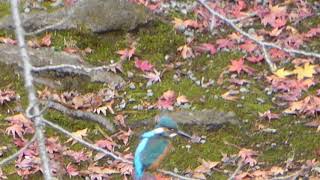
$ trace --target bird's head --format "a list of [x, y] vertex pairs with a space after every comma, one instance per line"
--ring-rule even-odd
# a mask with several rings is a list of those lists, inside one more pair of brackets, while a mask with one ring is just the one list
[[161, 116], [157, 125], [156, 124], [156, 128], [160, 128], [164, 129], [164, 132], [171, 138], [177, 136], [175, 135], [180, 135], [184, 137], [189, 138], [191, 139], [192, 137], [188, 134], [180, 130], [179, 131], [178, 125], [171, 117], [167, 116]]

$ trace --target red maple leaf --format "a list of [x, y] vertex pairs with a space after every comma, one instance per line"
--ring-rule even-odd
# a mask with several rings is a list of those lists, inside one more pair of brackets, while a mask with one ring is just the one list
[[174, 104], [176, 101], [176, 95], [174, 91], [170, 90], [169, 90], [165, 92], [159, 99], [157, 103], [158, 108], [161, 109], [172, 109]]
[[258, 15], [260, 16], [262, 24], [266, 25], [265, 26], [269, 24], [270, 25], [274, 28], [279, 28], [285, 25], [287, 21], [288, 16], [287, 12], [287, 8], [285, 6], [281, 6], [278, 5], [274, 6], [270, 6], [270, 8], [271, 9], [267, 10], [258, 11]]
[[82, 151], [77, 152], [79, 151], [77, 151], [69, 150], [65, 152], [64, 151], [64, 155], [66, 155], [73, 158], [75, 161], [75, 162], [80, 163], [82, 161], [86, 161], [90, 158]]
[[260, 62], [265, 58], [261, 55], [257, 55], [259, 56], [250, 56], [246, 58], [249, 62], [256, 63]]
[[257, 44], [250, 40], [247, 40], [244, 42], [245, 43], [240, 45], [240, 49], [241, 49], [249, 53], [253, 51], [257, 48]]
[[66, 171], [69, 176], [69, 177], [74, 176], [78, 176], [80, 173], [76, 168], [75, 166], [70, 163], [69, 163], [66, 168]]
[[12, 138], [16, 138], [17, 135], [18, 137], [23, 139], [23, 135], [25, 131], [24, 130], [21, 125], [17, 124], [14, 124], [12, 125], [7, 128], [6, 129], [6, 133], [10, 135], [10, 134], [14, 137]]
[[230, 49], [234, 47], [234, 41], [229, 39], [218, 39], [216, 42], [217, 46], [218, 44], [218, 49], [221, 49], [226, 48]]
[[197, 52], [204, 53], [211, 53], [209, 54], [214, 55], [216, 52], [217, 51], [214, 45], [210, 43], [203, 43], [195, 47], [195, 49]]
[[320, 35], [320, 26], [314, 28], [312, 28], [306, 33], [304, 35], [305, 37], [310, 38], [314, 37], [318, 35]]
[[130, 49], [125, 49], [117, 51], [116, 53], [120, 55], [120, 59], [125, 60], [123, 59], [127, 59], [130, 60], [131, 58], [135, 53], [135, 47], [134, 47]]
[[275, 48], [273, 48], [269, 50], [269, 53], [272, 59], [283, 59], [290, 56], [289, 55], [289, 54], [285, 52]]
[[153, 69], [153, 65], [148, 62], [150, 61], [137, 59], [136, 61], [135, 59], [135, 67], [143, 71], [144, 72], [151, 71]]
[[231, 61], [231, 65], [229, 65], [229, 71], [232, 72], [237, 72], [239, 75], [242, 71], [246, 72], [251, 75], [252, 74], [254, 73], [254, 69], [244, 64], [244, 62], [243, 58], [238, 59], [240, 60], [233, 60]]
[[113, 151], [115, 146], [118, 145], [109, 137], [103, 140], [99, 140], [95, 142], [97, 143], [95, 143], [98, 147], [103, 148], [105, 148], [111, 151]]

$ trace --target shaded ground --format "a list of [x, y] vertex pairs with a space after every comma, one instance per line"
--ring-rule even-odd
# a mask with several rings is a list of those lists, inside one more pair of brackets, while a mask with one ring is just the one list
[[[143, 111], [133, 110], [134, 106], [140, 104], [140, 99], [146, 98], [147, 101], [154, 102], [167, 90], [173, 90], [188, 97], [194, 109], [205, 109], [216, 108], [225, 112], [234, 111], [242, 122], [240, 126], [234, 125], [227, 125], [217, 130], [207, 131], [202, 127], [183, 127], [186, 132], [207, 136], [206, 144], [192, 144], [190, 149], [186, 148], [187, 142], [180, 138], [174, 141], [174, 149], [161, 167], [170, 170], [177, 169], [183, 171], [189, 168], [193, 169], [199, 165], [199, 159], [220, 161], [222, 157], [221, 153], [234, 154], [240, 150], [229, 144], [233, 144], [242, 147], [253, 149], [259, 152], [258, 161], [262, 163], [259, 167], [268, 167], [272, 165], [282, 165], [285, 161], [293, 156], [296, 161], [316, 158], [315, 150], [319, 149], [320, 134], [313, 129], [305, 127], [302, 123], [308, 120], [289, 116], [270, 122], [259, 120], [258, 112], [264, 112], [273, 108], [271, 97], [264, 92], [266, 86], [261, 80], [256, 80], [251, 77], [242, 76], [251, 82], [246, 88], [250, 91], [241, 95], [244, 97], [234, 102], [220, 98], [228, 84], [226, 81], [222, 86], [214, 85], [208, 88], [202, 88], [197, 85], [185, 75], [181, 75], [181, 80], [177, 83], [172, 76], [177, 72], [173, 69], [165, 72], [160, 83], [155, 84], [148, 88], [145, 87], [146, 81], [134, 67], [134, 61], [127, 61], [124, 65], [124, 72], [123, 77], [129, 82], [133, 82], [136, 87], [133, 91], [128, 86], [119, 93], [126, 98], [133, 98], [138, 100], [129, 104], [124, 110], [128, 116], [127, 121], [132, 122], [153, 118], [160, 111], [154, 110]], [[76, 41], [76, 46], [80, 48], [90, 47], [95, 52], [86, 57], [86, 61], [95, 65], [108, 64], [112, 59], [116, 61], [120, 59], [116, 52], [117, 50], [127, 48], [132, 41], [137, 41], [137, 48], [136, 53], [143, 58], [147, 59], [159, 69], [163, 69], [168, 64], [172, 62], [186, 62], [181, 69], [183, 74], [187, 74], [187, 70], [191, 69], [196, 77], [217, 80], [226, 66], [230, 64], [230, 60], [241, 57], [241, 52], [219, 52], [212, 57], [204, 55], [190, 61], [181, 59], [176, 54], [176, 49], [185, 43], [185, 37], [175, 31], [171, 25], [159, 20], [148, 26], [130, 33], [120, 32], [115, 32], [98, 35], [86, 34], [72, 31], [58, 32], [53, 32], [53, 47], [57, 50], [61, 50], [64, 46], [64, 41]], [[44, 116], [71, 131], [87, 128], [91, 129], [88, 139], [94, 140], [102, 137], [98, 125], [71, 119], [55, 111], [50, 111]], [[11, 67], [1, 65], [0, 79], [0, 89], [9, 87], [18, 92], [21, 97], [22, 105], [26, 106], [26, 99], [22, 79], [11, 71]], [[66, 91], [77, 90], [81, 92], [96, 92], [105, 85], [79, 81], [77, 77], [65, 77], [63, 80], [64, 84], [59, 91]], [[1, 107], [0, 125], [2, 130], [7, 126], [3, 119], [9, 115], [8, 110], [14, 110], [16, 103], [11, 103]], [[137, 139], [139, 134], [150, 129], [151, 127], [134, 129], [135, 136], [130, 141], [130, 151], [133, 151], [137, 144]], [[277, 129], [277, 133], [263, 133], [257, 129], [256, 124], [262, 124], [270, 128]], [[304, 26], [308, 27], [319, 23], [319, 18], [303, 22]], [[1, 135], [2, 140], [0, 146], [10, 144], [12, 139], [7, 136]], [[16, 171], [13, 166], [8, 166], [3, 169], [6, 174], [12, 174]], [[220, 173], [216, 172], [210, 177], [216, 179], [226, 179], [227, 177]], [[0, 17], [7, 13], [8, 6], [1, 4], [0, 9]], [[320, 40], [310, 43], [312, 49], [319, 49]], [[267, 65], [259, 64], [255, 67], [263, 71], [267, 71]], [[154, 96], [147, 98], [147, 89], [152, 89]], [[48, 129], [47, 136], [58, 135], [53, 130]], [[135, 74], [130, 80], [127, 75], [128, 70]], [[6, 32], [0, 32], [0, 36], [11, 36]], [[170, 61], [165, 60], [165, 55], [171, 55]], [[257, 98], [262, 98], [265, 102], [259, 104]], [[204, 40], [212, 40], [215, 38], [207, 36]], [[12, 175], [8, 179], [16, 179], [18, 176]], [[75, 146], [76, 150], [83, 147]], [[276, 108], [272, 110], [281, 113]], [[243, 108], [238, 108], [240, 103]], [[45, 88], [39, 85], [39, 89]], [[106, 116], [112, 118], [112, 114]]]

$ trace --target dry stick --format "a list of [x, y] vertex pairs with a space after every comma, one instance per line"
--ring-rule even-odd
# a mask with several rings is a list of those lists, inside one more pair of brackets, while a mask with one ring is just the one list
[[[289, 48], [287, 48], [277, 45], [273, 43], [262, 41], [254, 37], [248, 33], [244, 31], [240, 28], [231, 20], [225, 17], [211, 8], [210, 6], [206, 4], [204, 0], [197, 0], [200, 4], [204, 6], [212, 15], [216, 16], [232, 27], [238, 32], [249, 39], [250, 39], [260, 45], [263, 49], [265, 56], [266, 58], [267, 54], [266, 47], [279, 49], [288, 53], [299, 54], [301, 55], [315, 57], [320, 58], [320, 54], [312, 52], [308, 52], [306, 51]], [[269, 57], [266, 61], [268, 64], [271, 71], [275, 71], [276, 69], [276, 67], [271, 61]]]
[[[26, 113], [39, 115], [40, 113], [38, 102], [33, 84], [33, 78], [31, 70], [32, 70], [32, 66], [30, 63], [30, 58], [26, 49], [25, 39], [24, 34], [24, 30], [21, 25], [21, 21], [18, 8], [18, 0], [11, 0], [11, 8], [12, 14], [16, 29], [16, 37], [17, 37], [20, 49], [20, 53], [24, 66], [24, 71], [25, 87], [28, 93], [29, 107], [28, 109], [34, 111]], [[49, 180], [53, 179], [52, 178], [49, 163], [49, 161], [46, 150], [45, 143], [45, 139], [43, 131], [43, 125], [42, 127], [41, 117], [36, 117], [33, 119], [36, 127], [35, 134], [38, 142], [38, 146], [39, 150], [43, 173], [44, 179]]]
[[[82, 139], [74, 135], [70, 132], [64, 129], [58, 125], [47, 120], [43, 118], [42, 117], [42, 122], [43, 122], [55, 129], [68, 136], [80, 143], [86, 146], [91, 149], [101, 152], [108, 156], [111, 156], [113, 159], [121, 161], [129, 164], [133, 164], [133, 162], [118, 156], [115, 154], [111, 152], [101, 148]], [[177, 177], [180, 179], [189, 180], [197, 180], [197, 179], [185, 177], [169, 171], [162, 170], [158, 170], [158, 171], [172, 176]]]
[[36, 140], [36, 136], [34, 135], [28, 143], [18, 151], [5, 159], [4, 158], [1, 162], [0, 160], [0, 167], [4, 166], [5, 165], [16, 158], [17, 157], [25, 150]]
[[87, 67], [74, 65], [68, 64], [63, 64], [59, 65], [46, 66], [36, 67], [32, 67], [32, 71], [35, 72], [52, 71], [72, 72], [78, 71], [79, 72], [83, 71], [84, 72], [88, 73], [96, 71], [110, 70], [111, 67], [109, 66], [102, 66], [89, 68]]
[[48, 108], [54, 109], [63, 113], [64, 114], [77, 118], [87, 120], [96, 122], [103, 126], [108, 130], [111, 132], [114, 132], [115, 130], [114, 126], [109, 120], [102, 116], [89, 112], [82, 111], [78, 110], [74, 110], [66, 107], [58, 103], [52, 101], [44, 102], [46, 101], [41, 101], [41, 103], [46, 104], [47, 107], [48, 105]]
[[236, 169], [233, 173], [228, 179], [229, 180], [234, 180], [236, 175], [237, 175], [243, 166], [244, 164], [243, 165], [243, 160], [241, 160], [243, 159], [239, 160], [238, 165]]

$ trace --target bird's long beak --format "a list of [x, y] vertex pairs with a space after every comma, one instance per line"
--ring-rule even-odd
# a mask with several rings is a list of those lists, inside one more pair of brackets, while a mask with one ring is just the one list
[[178, 129], [177, 134], [187, 138], [192, 139], [192, 136], [182, 131], [179, 130]]

